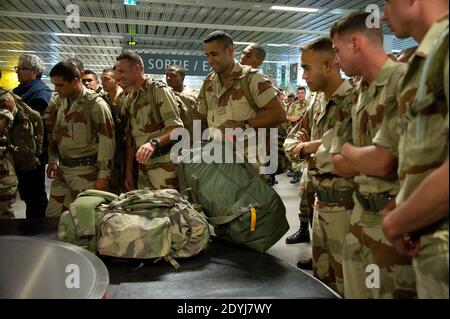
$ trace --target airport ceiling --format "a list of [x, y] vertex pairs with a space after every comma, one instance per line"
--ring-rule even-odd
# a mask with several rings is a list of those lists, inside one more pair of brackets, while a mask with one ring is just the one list
[[[132, 48], [140, 52], [174, 54], [202, 55], [202, 39], [217, 28], [228, 32], [236, 43], [236, 51], [241, 52], [247, 42], [258, 42], [268, 48], [270, 60], [284, 61], [298, 59], [300, 46], [321, 35], [327, 35], [332, 24], [343, 14], [352, 10], [364, 9], [369, 5], [374, 4], [383, 7], [384, 0], [294, 1], [280, 0], [276, 1], [260, 0], [241, 1], [229, 0], [137, 0], [137, 6], [124, 5], [124, 0], [2, 0], [0, 4], [0, 69], [13, 69], [21, 53], [28, 52], [34, 53], [42, 57], [47, 66], [47, 73], [53, 64], [64, 58], [75, 56], [84, 62], [85, 67], [98, 71], [114, 64], [115, 58], [123, 48]], [[315, 13], [272, 10], [273, 5], [284, 6], [320, 9]], [[414, 45], [414, 40], [401, 40], [394, 38], [393, 49], [399, 50]], [[80, 19], [79, 28], [73, 27], [74, 8], [78, 8]], [[390, 34], [389, 29], [384, 25], [384, 34]], [[136, 42], [135, 47], [127, 44], [132, 40]]]

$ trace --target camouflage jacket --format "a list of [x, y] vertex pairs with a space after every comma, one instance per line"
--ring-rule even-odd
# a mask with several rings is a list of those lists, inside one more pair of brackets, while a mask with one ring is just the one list
[[87, 157], [97, 154], [98, 178], [110, 178], [112, 165], [115, 149], [114, 125], [111, 113], [108, 104], [96, 93], [82, 87], [81, 91], [77, 98], [69, 105], [68, 98], [53, 98], [50, 103], [57, 103], [57, 106], [48, 106], [51, 108], [57, 107], [55, 121], [51, 136], [51, 140], [56, 143], [58, 154], [54, 154], [52, 147], [49, 147], [49, 152], [50, 162], [54, 162], [56, 158], [70, 159]]
[[[135, 88], [122, 102], [126, 104], [125, 111], [131, 137], [134, 139], [137, 149], [151, 139], [160, 136], [167, 127], [184, 127], [179, 112], [177, 103], [171, 88], [158, 81], [154, 81], [147, 77], [144, 83], [140, 89], [136, 91]], [[167, 155], [156, 157], [152, 157], [147, 164], [163, 163], [171, 161], [168, 153]]]
[[322, 143], [316, 153], [308, 157], [308, 172], [315, 189], [322, 189], [349, 190], [353, 189], [353, 183], [352, 178], [345, 178], [332, 174], [333, 169], [330, 152], [331, 142], [335, 134], [335, 126], [338, 121], [341, 122], [351, 115], [351, 110], [354, 99], [354, 89], [350, 82], [345, 79], [342, 83], [331, 97], [327, 100], [323, 92], [318, 92], [313, 95], [309, 105], [305, 113], [300, 121], [289, 134], [285, 142], [285, 149], [292, 159], [292, 151], [299, 142], [295, 139], [295, 135], [299, 130], [304, 129], [308, 131], [312, 141], [318, 140], [322, 139]]
[[[241, 64], [235, 61], [232, 72], [227, 78], [223, 79], [223, 86], [219, 76], [214, 72], [210, 73], [205, 79], [199, 95], [199, 110], [200, 114], [207, 115], [208, 127], [218, 127], [227, 120], [233, 120], [240, 121], [249, 119], [255, 117], [256, 113], [253, 107], [249, 105], [243, 91], [239, 79], [243, 78], [243, 68]], [[259, 109], [263, 109], [267, 105], [277, 99], [277, 91], [268, 77], [260, 73], [255, 69], [250, 71], [249, 75], [250, 79], [249, 88], [253, 98], [254, 103]]]
[[[15, 106], [14, 99], [8, 91], [1, 89], [0, 92], [0, 120], [5, 118], [7, 122], [2, 132], [0, 132], [0, 163], [5, 159], [7, 154], [9, 154], [8, 149], [8, 132], [12, 127], [14, 119], [15, 114], [17, 110]], [[0, 179], [2, 176], [2, 174], [5, 175], [5, 172], [0, 172]], [[5, 171], [5, 170], [0, 168], [0, 171]], [[3, 165], [6, 165], [6, 163], [2, 163]]]
[[[449, 59], [448, 36], [446, 41], [440, 46], [435, 42], [449, 25], [448, 12], [445, 17], [434, 23], [425, 36], [416, 52], [411, 58], [408, 70], [400, 86], [400, 93], [398, 97], [399, 109], [401, 117], [398, 122], [398, 129], [400, 133], [398, 174], [400, 181], [400, 190], [396, 200], [397, 205], [401, 204], [412, 194], [425, 178], [442, 164], [448, 156], [448, 132], [449, 128], [448, 115], [449, 100], [448, 91]], [[419, 83], [422, 73], [426, 81], [423, 87], [424, 91], [419, 91]], [[425, 69], [426, 58], [431, 54], [429, 62], [429, 68]]]
[[[351, 125], [342, 125], [346, 122], [337, 123], [337, 135], [333, 140], [331, 149], [331, 153], [339, 153], [341, 148], [344, 143], [349, 142], [358, 147], [367, 146], [377, 144], [390, 149], [396, 155], [398, 144], [398, 135], [385, 135], [379, 127], [388, 126], [392, 126], [397, 117], [397, 110], [396, 93], [398, 85], [404, 73], [406, 66], [388, 59], [376, 78], [369, 85], [365, 80], [360, 81], [357, 85], [358, 96], [352, 108]], [[387, 193], [394, 196], [398, 190], [398, 182], [396, 177], [380, 178], [361, 174], [354, 177], [354, 181], [361, 193], [370, 194], [376, 194]]]
[[306, 108], [308, 105], [308, 101], [309, 100], [305, 99], [300, 101], [301, 100], [296, 101], [290, 105], [287, 111], [287, 115], [290, 116], [301, 116], [303, 112]]

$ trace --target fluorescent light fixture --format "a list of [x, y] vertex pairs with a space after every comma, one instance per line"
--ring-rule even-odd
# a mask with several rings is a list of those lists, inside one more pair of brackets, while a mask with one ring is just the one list
[[111, 67], [111, 65], [105, 64], [96, 64], [98, 65], [94, 64], [86, 64], [86, 66], [95, 67]]
[[338, 15], [342, 15], [356, 11], [357, 10], [346, 9], [336, 8], [338, 9], [334, 9], [328, 12], [329, 14]]
[[268, 46], [275, 47], [287, 47], [290, 45], [288, 44], [268, 44]]
[[12, 52], [27, 53], [35, 53], [38, 51], [23, 50], [5, 50], [8, 52]]
[[287, 62], [281, 61], [274, 61], [266, 60], [268, 61], [264, 61], [263, 63], [267, 63], [278, 64], [287, 64]]
[[296, 7], [284, 6], [272, 6], [271, 8], [272, 10], [289, 11], [303, 12], [312, 13], [319, 11], [319, 9], [315, 8]]
[[234, 44], [239, 45], [249, 45], [253, 43], [251, 42], [234, 42]]
[[60, 36], [65, 36], [82, 37], [91, 37], [91, 35], [90, 34], [86, 34], [70, 33], [53, 33], [53, 35]]

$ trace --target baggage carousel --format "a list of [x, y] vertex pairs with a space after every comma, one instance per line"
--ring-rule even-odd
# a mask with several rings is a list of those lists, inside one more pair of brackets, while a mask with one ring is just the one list
[[[138, 298], [161, 299], [242, 299], [249, 298], [253, 299], [266, 298], [270, 299], [339, 298], [332, 290], [307, 273], [269, 254], [263, 254], [243, 248], [221, 240], [214, 238], [206, 250], [198, 255], [187, 259], [177, 259], [181, 267], [177, 270], [163, 260], [156, 261], [150, 260], [125, 260], [101, 257], [102, 263], [96, 256], [70, 244], [62, 243], [64, 247], [79, 253], [88, 265], [81, 269], [80, 278], [94, 269], [94, 274], [90, 274], [90, 288], [84, 296], [70, 294], [66, 291], [58, 294], [54, 290], [53, 283], [41, 284], [42, 293], [36, 292], [29, 296], [26, 292], [31, 281], [50, 276], [47, 272], [56, 272], [50, 268], [37, 265], [37, 261], [45, 264], [45, 256], [37, 259], [35, 255], [49, 251], [24, 248], [24, 240], [32, 245], [41, 242], [58, 246], [57, 235], [58, 219], [37, 219], [33, 220], [13, 219], [10, 220], [0, 220], [0, 252], [2, 256], [7, 249], [11, 259], [8, 263], [8, 269], [1, 269], [0, 273], [4, 271], [12, 273], [8, 284], [14, 291], [0, 291], [4, 298], [90, 298], [133, 299]], [[47, 254], [52, 260], [52, 267], [57, 267], [54, 260], [65, 260], [67, 253], [59, 253]], [[16, 249], [1, 243], [13, 239], [22, 243], [22, 247]], [[17, 267], [11, 265], [13, 257], [17, 255]], [[106, 265], [107, 273], [103, 273], [103, 265]], [[50, 295], [52, 290], [57, 295]], [[18, 236], [25, 236], [22, 240]], [[38, 240], [31, 240], [33, 236]], [[17, 278], [14, 283], [12, 278]]]

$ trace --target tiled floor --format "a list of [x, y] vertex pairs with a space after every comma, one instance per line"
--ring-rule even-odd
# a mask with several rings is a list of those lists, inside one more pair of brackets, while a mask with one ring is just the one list
[[[277, 183], [274, 188], [280, 195], [286, 207], [286, 213], [290, 228], [280, 241], [276, 243], [273, 247], [268, 250], [269, 253], [285, 261], [294, 266], [296, 266], [296, 264], [299, 259], [305, 259], [311, 257], [311, 244], [301, 244], [287, 245], [285, 242], [285, 238], [293, 233], [298, 229], [299, 225], [298, 215], [297, 215], [299, 199], [298, 193], [299, 183], [293, 185], [289, 183], [290, 179], [285, 174], [277, 176], [278, 185]], [[25, 218], [25, 204], [18, 197], [14, 206], [16, 218]], [[50, 180], [46, 180], [47, 195], [49, 192]]]

